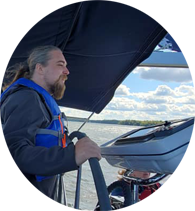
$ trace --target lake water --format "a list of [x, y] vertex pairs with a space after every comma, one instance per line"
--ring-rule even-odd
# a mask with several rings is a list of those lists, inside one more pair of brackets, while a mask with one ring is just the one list
[[[85, 133], [94, 141], [99, 145], [101, 145], [108, 141], [113, 139], [133, 129], [138, 128], [135, 126], [120, 125], [108, 124], [88, 123], [80, 130]], [[93, 210], [97, 203], [97, 197], [96, 193], [93, 179], [91, 171], [88, 162], [82, 165], [82, 176], [81, 189], [80, 196], [81, 194], [80, 203], [80, 209]], [[70, 207], [74, 205], [75, 192], [76, 188], [76, 183], [77, 171], [72, 171], [74, 172], [69, 172], [65, 174], [64, 178], [66, 190], [67, 197], [67, 201]], [[103, 157], [100, 162], [101, 167], [104, 175], [107, 186], [116, 180], [117, 180], [117, 176], [118, 168], [110, 166]], [[68, 122], [69, 133], [70, 132], [77, 130], [81, 124], [80, 122]]]

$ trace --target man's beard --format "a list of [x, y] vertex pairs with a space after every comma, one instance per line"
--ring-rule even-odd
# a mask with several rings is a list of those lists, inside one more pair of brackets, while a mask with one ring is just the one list
[[58, 100], [62, 99], [63, 95], [64, 97], [65, 88], [66, 88], [65, 84], [61, 85], [63, 84], [59, 81], [64, 79], [67, 80], [67, 76], [65, 75], [61, 75], [59, 78], [50, 88], [52, 95], [56, 100]]

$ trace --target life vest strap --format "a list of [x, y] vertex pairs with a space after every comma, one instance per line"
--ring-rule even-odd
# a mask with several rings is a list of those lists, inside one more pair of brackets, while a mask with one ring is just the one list
[[[60, 118], [60, 120], [64, 122], [68, 120], [67, 119], [63, 111], [62, 113], [61, 113], [58, 115], [54, 115], [52, 121], [59, 120], [59, 116]], [[68, 131], [68, 128], [64, 125], [66, 124], [63, 124], [65, 131], [69, 132]], [[61, 126], [61, 123], [60, 124]]]
[[[59, 137], [59, 135], [58, 131], [53, 130], [49, 129], [44, 129], [42, 128], [38, 130], [36, 134], [40, 134], [38, 135], [42, 134], [43, 135], [44, 134], [49, 135], [53, 135], [57, 137]], [[61, 134], [61, 133], [60, 132], [60, 134]]]
[[58, 120], [59, 116], [58, 118], [58, 115], [54, 115], [53, 118], [53, 120]]

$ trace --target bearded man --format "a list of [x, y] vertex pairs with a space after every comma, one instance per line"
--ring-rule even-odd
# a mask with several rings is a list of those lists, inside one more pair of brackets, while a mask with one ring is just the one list
[[61, 50], [54, 46], [43, 46], [35, 49], [30, 54], [26, 63], [19, 66], [11, 71], [16, 74], [11, 83], [7, 84], [3, 87], [4, 91], [1, 96], [1, 118], [4, 135], [9, 149], [13, 158], [20, 169], [29, 181], [38, 189], [49, 197], [57, 201], [62, 194], [62, 190], [58, 190], [59, 184], [59, 176], [66, 172], [78, 169], [78, 166], [90, 158], [94, 157], [101, 159], [100, 149], [97, 144], [87, 137], [83, 137], [74, 145], [69, 139], [67, 129], [63, 122], [63, 116], [57, 104], [54, 99], [62, 99], [65, 89], [65, 82], [68, 78], [69, 72], [67, 68], [67, 63]]

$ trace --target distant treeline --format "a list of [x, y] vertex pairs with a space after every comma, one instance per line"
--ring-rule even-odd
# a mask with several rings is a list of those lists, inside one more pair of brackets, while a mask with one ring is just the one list
[[[152, 121], [146, 120], [143, 121], [139, 120], [90, 120], [88, 121], [92, 123], [96, 123], [113, 124], [125, 125], [142, 126], [147, 126], [159, 124], [163, 123], [163, 121], [158, 121], [150, 120]], [[81, 118], [67, 117], [68, 121], [75, 121], [83, 122], [87, 119], [84, 118]]]
[[147, 120], [142, 121], [140, 120], [90, 120], [89, 122], [99, 123], [112, 124], [126, 125], [141, 126], [147, 126], [159, 124], [163, 123], [163, 121]]

